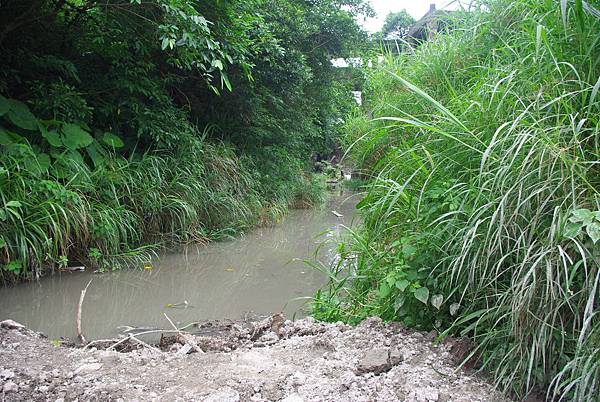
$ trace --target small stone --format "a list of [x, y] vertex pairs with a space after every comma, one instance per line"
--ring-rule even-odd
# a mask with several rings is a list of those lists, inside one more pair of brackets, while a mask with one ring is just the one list
[[442, 393], [440, 394], [439, 395], [438, 402], [448, 402], [452, 399], [450, 395], [446, 393]]
[[103, 364], [108, 366], [112, 366], [116, 365], [119, 361], [119, 357], [117, 353], [112, 352], [108, 351], [104, 351], [99, 354], [99, 359], [102, 363]]
[[83, 374], [81, 375], [89, 374], [102, 368], [102, 364], [100, 363], [91, 363], [89, 364], [85, 364], [77, 368], [74, 373], [76, 375]]
[[375, 348], [364, 353], [364, 354], [360, 360], [357, 369], [357, 373], [360, 374], [370, 373], [379, 374], [383, 372], [388, 371], [391, 367], [389, 360], [389, 350], [386, 348]]
[[19, 388], [19, 386], [13, 382], [11, 381], [7, 381], [2, 388], [2, 390], [5, 394], [13, 392], [18, 392]]
[[285, 398], [280, 401], [282, 402], [304, 402], [304, 399], [299, 395], [295, 393], [294, 393], [285, 397]]
[[391, 365], [396, 365], [403, 361], [404, 361], [404, 356], [402, 352], [398, 349], [394, 348], [391, 348], [389, 354], [389, 360]]
[[291, 377], [293, 385], [304, 385], [306, 382], [306, 375], [298, 371], [297, 371]]
[[417, 394], [421, 400], [425, 400], [431, 402], [438, 402], [439, 398], [439, 392], [436, 390], [432, 388], [427, 388], [425, 389], [421, 389]]
[[4, 370], [0, 370], [0, 379], [8, 380], [14, 377], [16, 375], [11, 371], [6, 369]]
[[236, 402], [240, 401], [240, 397], [239, 393], [235, 390], [229, 387], [225, 387], [221, 389], [212, 393], [203, 400], [206, 402]]
[[8, 319], [0, 322], [0, 327], [6, 329], [12, 330], [23, 329], [25, 328], [25, 326], [10, 319]]

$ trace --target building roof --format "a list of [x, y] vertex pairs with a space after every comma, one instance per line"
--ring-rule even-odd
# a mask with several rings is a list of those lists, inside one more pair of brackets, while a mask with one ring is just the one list
[[428, 28], [430, 23], [438, 21], [442, 19], [447, 19], [451, 12], [444, 10], [437, 10], [435, 4], [431, 4], [428, 12], [418, 21], [409, 28], [407, 35], [407, 39], [426, 39], [428, 35]]

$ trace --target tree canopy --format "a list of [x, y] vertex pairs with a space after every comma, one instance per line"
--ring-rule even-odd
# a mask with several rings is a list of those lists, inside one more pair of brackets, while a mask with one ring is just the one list
[[403, 37], [406, 33], [411, 25], [413, 25], [416, 21], [405, 9], [399, 12], [390, 12], [386, 17], [381, 32], [382, 39], [389, 35], [395, 33], [400, 37]]

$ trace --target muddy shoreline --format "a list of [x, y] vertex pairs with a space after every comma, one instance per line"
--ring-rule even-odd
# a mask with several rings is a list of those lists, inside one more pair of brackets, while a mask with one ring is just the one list
[[214, 322], [198, 324], [199, 331], [173, 331], [162, 336], [161, 341], [152, 345], [135, 339], [119, 340], [96, 341], [83, 348], [51, 341], [40, 334], [13, 323], [3, 322], [0, 332], [0, 401], [192, 401], [429, 401], [436, 402], [465, 401], [505, 401], [510, 400], [494, 390], [491, 384], [475, 373], [457, 368], [458, 359], [466, 352], [464, 342], [450, 339], [438, 345], [432, 335], [410, 330], [397, 323], [383, 324], [379, 318], [370, 318], [355, 328], [342, 323], [320, 323], [309, 317], [291, 322], [279, 314], [254, 323]]

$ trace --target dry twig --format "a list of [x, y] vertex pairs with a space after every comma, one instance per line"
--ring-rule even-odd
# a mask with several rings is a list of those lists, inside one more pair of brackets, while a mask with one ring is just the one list
[[82, 307], [83, 303], [87, 290], [89, 286], [93, 280], [93, 277], [87, 284], [85, 288], [82, 290], [78, 305], [77, 320], [76, 322], [77, 326], [77, 331], [78, 337], [82, 344], [86, 344], [87, 342], [82, 330], [81, 326], [82, 316]]

